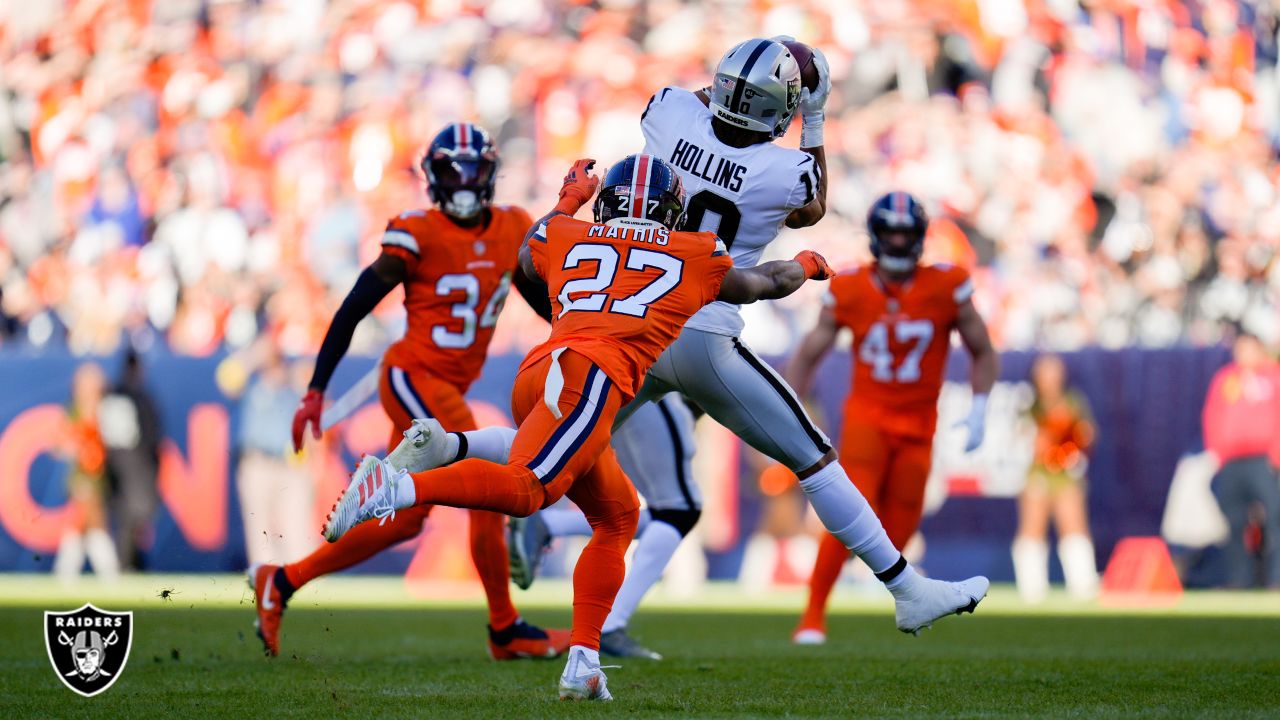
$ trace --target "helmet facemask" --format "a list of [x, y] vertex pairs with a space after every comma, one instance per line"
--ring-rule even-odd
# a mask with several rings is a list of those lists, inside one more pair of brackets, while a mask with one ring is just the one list
[[880, 266], [890, 272], [904, 274], [912, 272], [918, 264], [923, 252], [923, 245], [929, 221], [927, 214], [919, 202], [906, 193], [894, 192], [881, 197], [872, 205], [867, 218], [867, 228], [871, 239], [870, 250]]
[[475, 217], [492, 202], [497, 164], [496, 160], [473, 154], [469, 157], [442, 151], [438, 151], [423, 161], [423, 169], [427, 177], [431, 196], [444, 212], [452, 217], [465, 220]]

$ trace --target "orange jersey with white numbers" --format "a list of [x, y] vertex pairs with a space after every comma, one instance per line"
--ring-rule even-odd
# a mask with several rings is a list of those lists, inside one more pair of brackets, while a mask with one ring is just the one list
[[937, 406], [949, 350], [951, 332], [956, 326], [959, 307], [972, 296], [973, 286], [966, 270], [949, 266], [919, 266], [911, 280], [900, 284], [883, 284], [873, 265], [837, 275], [830, 283], [829, 297], [838, 325], [851, 329], [854, 337], [852, 346], [853, 384], [848, 401], [849, 412], [872, 413], [887, 431], [915, 437], [931, 437], [936, 424]]
[[554, 217], [539, 228], [529, 243], [535, 266], [547, 283], [552, 305], [553, 325], [550, 340], [530, 352], [523, 365], [530, 366], [557, 348], [567, 347], [593, 361], [628, 398], [635, 396], [649, 368], [680, 333], [687, 319], [716, 298], [721, 283], [733, 264], [723, 243], [711, 232], [675, 232], [658, 225], [618, 220], [609, 225], [580, 221], [564, 215]]
[[499, 314], [506, 299], [517, 263], [520, 244], [533, 221], [523, 209], [511, 206], [493, 206], [487, 227], [461, 228], [436, 209], [407, 211], [389, 221], [382, 239], [383, 251], [404, 259], [409, 273], [404, 283], [407, 324], [406, 335], [387, 350], [384, 363], [408, 370], [421, 370], [447, 381], [464, 393], [481, 371]]

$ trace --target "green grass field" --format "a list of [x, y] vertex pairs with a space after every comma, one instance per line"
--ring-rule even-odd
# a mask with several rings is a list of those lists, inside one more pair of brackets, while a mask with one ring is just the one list
[[[560, 661], [493, 663], [483, 652], [484, 613], [476, 601], [449, 587], [426, 590], [456, 600], [423, 600], [396, 579], [328, 578], [296, 597], [286, 617], [283, 656], [266, 660], [252, 631], [252, 599], [235, 576], [139, 577], [110, 588], [91, 583], [65, 590], [45, 578], [0, 575], [0, 718], [54, 717], [167, 718], [386, 717], [572, 717], [603, 714], [654, 717], [1280, 717], [1280, 598], [1273, 594], [1188, 594], [1175, 608], [1131, 610], [1073, 605], [1060, 598], [1033, 612], [1021, 607], [1008, 589], [997, 589], [975, 615], [946, 620], [917, 639], [896, 632], [885, 596], [846, 589], [839, 597], [826, 647], [796, 648], [787, 642], [801, 596], [798, 591], [777, 592], [747, 601], [736, 587], [711, 586], [692, 603], [660, 596], [634, 620], [632, 631], [668, 657], [661, 663], [628, 661], [608, 672], [616, 703], [571, 705], [554, 700]], [[42, 643], [42, 610], [72, 610], [87, 599], [109, 610], [135, 610], [134, 650], [118, 683], [100, 697], [84, 699], [66, 690], [52, 672]], [[530, 621], [566, 625], [568, 588], [561, 583], [543, 583], [517, 598]]]

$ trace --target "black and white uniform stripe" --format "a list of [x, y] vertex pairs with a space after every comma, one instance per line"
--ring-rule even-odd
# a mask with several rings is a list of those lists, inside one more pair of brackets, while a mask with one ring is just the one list
[[639, 402], [654, 399], [673, 391], [681, 393], [699, 405], [714, 419], [757, 450], [798, 472], [815, 464], [832, 449], [829, 439], [811, 420], [794, 392], [780, 376], [736, 337], [694, 329], [686, 326], [674, 344], [667, 349], [651, 369], [637, 398], [620, 413], [615, 428], [628, 423]]
[[552, 482], [575, 453], [580, 449], [597, 425], [612, 384], [606, 374], [593, 365], [588, 373], [584, 383], [582, 395], [571, 411], [563, 417], [555, 431], [539, 453], [527, 466], [543, 484]]
[[627, 421], [613, 432], [612, 444], [621, 465], [651, 510], [701, 510], [701, 494], [693, 476], [692, 462], [695, 452], [694, 417], [678, 394], [673, 393], [637, 408]]
[[433, 417], [411, 382], [407, 373], [400, 368], [392, 366], [387, 369], [390, 388], [397, 401], [408, 415], [414, 419], [421, 419]]

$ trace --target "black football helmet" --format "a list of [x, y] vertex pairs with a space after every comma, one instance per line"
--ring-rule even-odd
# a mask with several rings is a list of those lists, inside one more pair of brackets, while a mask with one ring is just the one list
[[496, 146], [487, 132], [479, 126], [469, 123], [454, 123], [447, 126], [434, 138], [420, 164], [428, 182], [428, 192], [433, 201], [449, 216], [463, 220], [474, 218], [492, 203], [498, 165], [498, 155]]
[[601, 223], [618, 218], [650, 219], [672, 230], [678, 229], [684, 214], [685, 197], [682, 182], [672, 166], [655, 156], [642, 154], [628, 156], [608, 169], [593, 208], [595, 221]]
[[924, 240], [929, 221], [927, 214], [922, 204], [907, 192], [895, 191], [882, 196], [872, 204], [867, 217], [867, 227], [870, 238], [870, 250], [880, 265], [890, 272], [910, 272], [915, 268], [923, 251]]

